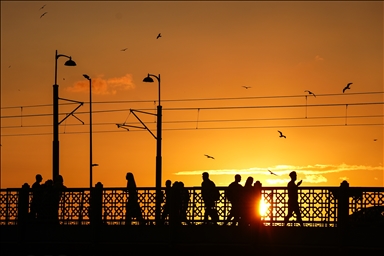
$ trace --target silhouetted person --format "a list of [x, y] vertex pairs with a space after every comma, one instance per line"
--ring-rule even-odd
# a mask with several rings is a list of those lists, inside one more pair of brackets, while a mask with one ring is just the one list
[[228, 187], [226, 192], [226, 196], [229, 201], [231, 204], [231, 209], [229, 214], [223, 224], [224, 225], [225, 225], [233, 219], [232, 224], [233, 226], [240, 222], [241, 214], [241, 206], [242, 194], [243, 186], [239, 183], [241, 180], [241, 175], [237, 174], [235, 176], [235, 181], [232, 182]]
[[49, 179], [42, 185], [43, 191], [42, 196], [42, 200], [40, 216], [39, 218], [44, 221], [44, 224], [49, 225], [51, 221], [52, 222], [54, 221], [55, 215], [55, 195], [54, 191], [53, 180]]
[[170, 225], [180, 225], [181, 223], [181, 207], [182, 203], [180, 182], [176, 181], [175, 181], [172, 186], [171, 190], [170, 207], [170, 212], [169, 217], [170, 221]]
[[35, 177], [36, 181], [33, 183], [32, 188], [32, 194], [33, 196], [31, 201], [30, 212], [30, 218], [32, 219], [36, 219], [41, 218], [40, 213], [41, 215], [41, 211], [43, 196], [43, 185], [39, 183], [41, 183], [43, 178], [42, 177], [39, 173]]
[[134, 218], [139, 221], [140, 225], [146, 224], [145, 223], [142, 214], [141, 208], [138, 201], [138, 194], [136, 185], [134, 177], [132, 173], [128, 172], [126, 175], [127, 185], [128, 198], [126, 206], [126, 217], [125, 224], [127, 225], [131, 225], [131, 221], [133, 217]]
[[63, 195], [63, 193], [66, 188], [66, 187], [64, 184], [64, 180], [62, 176], [60, 175], [59, 175], [54, 179], [53, 186], [53, 194], [54, 192], [53, 205], [54, 209], [52, 211], [53, 216], [53, 221], [57, 224], [59, 224], [59, 214], [60, 202]]
[[242, 218], [242, 222], [245, 226], [249, 226], [252, 222], [255, 214], [256, 208], [255, 209], [256, 204], [255, 199], [255, 191], [253, 186], [253, 177], [248, 177], [245, 184], [243, 189], [242, 206], [242, 214], [241, 212]]
[[191, 225], [190, 221], [187, 218], [187, 214], [188, 206], [190, 199], [190, 197], [188, 189], [186, 188], [185, 187], [183, 182], [179, 182], [181, 199], [180, 216], [180, 220], [188, 225]]
[[171, 185], [171, 180], [167, 180], [165, 184], [166, 185], [165, 192], [165, 204], [163, 206], [163, 210], [161, 218], [162, 218], [162, 222], [164, 223], [168, 215], [169, 217], [170, 212], [171, 202], [171, 189], [172, 189]]
[[209, 179], [209, 174], [205, 171], [202, 175], [203, 182], [202, 183], [202, 196], [205, 206], [204, 221], [207, 225], [208, 223], [208, 217], [210, 217], [212, 221], [213, 221], [215, 225], [219, 219], [215, 204], [215, 203], [219, 198], [220, 194], [214, 182]]
[[302, 180], [295, 184], [295, 182], [297, 179], [297, 175], [295, 171], [293, 171], [288, 175], [291, 177], [291, 181], [288, 184], [288, 213], [286, 217], [284, 219], [284, 223], [285, 227], [289, 219], [293, 216], [293, 212], [295, 212], [298, 223], [299, 221], [300, 226], [303, 226], [303, 222], [302, 222], [300, 210], [298, 202], [298, 186], [300, 186], [302, 182]]
[[256, 181], [253, 185], [254, 194], [255, 208], [255, 213], [253, 216], [251, 221], [252, 225], [260, 227], [261, 225], [261, 214], [260, 209], [262, 198], [262, 193], [261, 188], [262, 190], [262, 185], [260, 181]]

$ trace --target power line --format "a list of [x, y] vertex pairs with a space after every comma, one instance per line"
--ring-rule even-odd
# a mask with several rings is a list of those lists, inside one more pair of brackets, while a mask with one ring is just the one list
[[[196, 98], [174, 99], [162, 99], [162, 102], [177, 102], [200, 101], [211, 101], [234, 100], [241, 100], [262, 99], [295, 98], [300, 98], [308, 96], [308, 94], [301, 94], [299, 95], [288, 95], [266, 96], [260, 96], [238, 97], [227, 97], [205, 98]], [[91, 104], [112, 104], [133, 103], [150, 103], [158, 101], [156, 100], [128, 100], [124, 101], [95, 101]], [[350, 93], [344, 94], [346, 93], [332, 94], [316, 94], [317, 97], [322, 97], [345, 96], [361, 95], [374, 94], [383, 94], [384, 92], [357, 92], [355, 93]], [[22, 107], [25, 108], [46, 107], [50, 107], [54, 104], [41, 104], [37, 105], [15, 106], [1, 107], [1, 109], [7, 109], [18, 108]], [[58, 106], [75, 104], [77, 103], [63, 103]], [[90, 102], [83, 102], [88, 104]]]
[[[278, 126], [261, 126], [227, 127], [216, 127], [192, 128], [167, 128], [162, 131], [180, 131], [195, 130], [193, 131], [200, 130], [232, 130], [243, 129], [270, 129], [275, 128], [273, 129], [294, 128], [306, 128], [329, 127], [335, 127], [368, 126], [384, 126], [384, 123], [365, 123], [361, 124], [330, 124], [308, 125], [300, 125]], [[17, 134], [1, 135], [5, 137], [18, 136], [37, 136], [52, 135], [52, 133], [37, 133], [33, 134], [32, 133], [28, 134]], [[107, 130], [103, 131], [95, 131], [92, 133], [108, 133], [127, 132], [126, 130]], [[67, 134], [89, 134], [88, 130], [83, 132], [61, 132], [60, 134], [66, 135]], [[128, 132], [141, 132], [146, 130], [129, 130]]]
[[[39, 105], [33, 105], [19, 106], [15, 106], [1, 107], [1, 109], [5, 109], [22, 108], [29, 108], [46, 107], [51, 107], [54, 105], [52, 104], [41, 104]], [[63, 103], [58, 105], [64, 106], [65, 105], [70, 105], [77, 104], [79, 103]]]
[[[377, 105], [384, 104], [384, 102], [360, 102], [356, 103], [347, 103], [349, 104], [342, 103], [320, 104], [314, 104], [308, 105], [304, 104], [288, 105], [277, 105], [255, 106], [225, 106], [217, 107], [219, 106], [213, 107], [194, 107], [172, 108], [163, 108], [163, 111], [199, 110], [216, 110], [239, 109], [257, 109], [280, 108], [296, 108], [319, 107], [328, 107], [347, 106], [345, 105], [352, 106], [373, 105]], [[20, 118], [35, 117], [52, 116], [52, 114], [31, 114], [29, 115], [19, 115], [5, 116], [1, 116], [1, 118]], [[92, 111], [92, 114], [103, 113], [121, 112], [130, 111], [130, 109], [112, 109], [108, 110], [98, 110]], [[76, 112], [77, 115], [85, 114], [89, 114], [89, 112], [84, 111], [82, 112]], [[145, 108], [147, 109], [137, 109], [135, 110], [147, 111], [151, 111], [154, 109]], [[58, 115], [64, 115], [67, 113], [61, 113]]]
[[[274, 121], [297, 120], [305, 120], [328, 119], [341, 119], [346, 117], [344, 116], [316, 116], [314, 117], [288, 117], [266, 118], [255, 118], [233, 119], [215, 119], [197, 120], [199, 121], [193, 120], [182, 120], [164, 121], [161, 123], [166, 124], [189, 123], [203, 123], [226, 122], [240, 122], [263, 121]], [[52, 124], [42, 124], [40, 125], [34, 125], [12, 126], [7, 126], [1, 127], [2, 129], [27, 128], [35, 128], [48, 127], [52, 127]], [[360, 115], [356, 116], [348, 116], [348, 118], [377, 118], [384, 117], [384, 115]], [[94, 123], [91, 125], [95, 126], [112, 125], [116, 125], [116, 122], [109, 122], [107, 123]], [[66, 126], [85, 126], [82, 124], [66, 124]], [[140, 122], [128, 122], [127, 124], [134, 125], [140, 124]], [[145, 122], [148, 123], [157, 123], [153, 121], [151, 122]]]
[[174, 108], [164, 108], [163, 111], [166, 110], [198, 110], [196, 109], [203, 110], [215, 110], [236, 109], [250, 109], [255, 108], [253, 109], [264, 108], [290, 108], [311, 107], [328, 107], [343, 106], [347, 105], [350, 106], [367, 105], [371, 105], [384, 104], [384, 102], [363, 102], [361, 103], [349, 103], [347, 104], [343, 103], [321, 104], [315, 104], [307, 105], [303, 104], [295, 105], [280, 105], [258, 106], [234, 106], [212, 107], [202, 107], [196, 108], [196, 107]]

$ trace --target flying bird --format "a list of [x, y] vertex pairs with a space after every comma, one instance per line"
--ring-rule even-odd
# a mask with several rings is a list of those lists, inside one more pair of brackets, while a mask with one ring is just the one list
[[161, 33], [159, 33], [156, 39], [160, 38], [161, 37]]
[[46, 15], [44, 14], [47, 14], [47, 12], [44, 12], [40, 17], [41, 18]]
[[8, 68], [12, 67], [11, 66], [10, 64]]
[[308, 90], [303, 91], [306, 92], [308, 92], [308, 94], [313, 95], [315, 97], [317, 96], [312, 92]]
[[125, 49], [121, 49], [121, 51], [125, 51], [129, 48], [123, 48]]
[[269, 173], [272, 175], [279, 176], [277, 174], [273, 172], [268, 169]]
[[241, 86], [244, 87], [246, 89], [252, 88], [249, 86]]
[[281, 131], [277, 131], [280, 133], [280, 136], [278, 137], [285, 138], [287, 137], [284, 135], [283, 134]]
[[43, 9], [46, 5], [45, 3], [39, 10]]
[[377, 139], [374, 139], [374, 141], [377, 141]]
[[215, 159], [215, 158], [209, 155], [205, 155], [207, 154], [203, 155], [206, 156], [208, 158]]
[[350, 85], [353, 83], [348, 83], [344, 89], [343, 88], [343, 92], [344, 94], [345, 90], [350, 89]]

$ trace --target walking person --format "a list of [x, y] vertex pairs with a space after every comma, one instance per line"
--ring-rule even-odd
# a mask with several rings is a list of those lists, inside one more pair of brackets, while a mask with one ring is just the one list
[[226, 191], [226, 196], [228, 200], [231, 204], [231, 209], [229, 214], [223, 224], [223, 226], [227, 225], [231, 220], [232, 222], [231, 226], [234, 226], [238, 224], [240, 220], [241, 216], [241, 206], [242, 194], [243, 186], [239, 183], [241, 180], [241, 175], [237, 174], [235, 176], [235, 180], [229, 185]]
[[52, 222], [53, 222], [55, 215], [55, 196], [53, 184], [54, 184], [52, 179], [49, 179], [45, 181], [45, 182], [42, 186], [42, 198], [41, 203], [40, 214], [39, 219], [42, 220], [44, 225], [48, 225]]
[[171, 201], [170, 207], [169, 222], [171, 226], [180, 225], [181, 223], [181, 207], [182, 203], [180, 182], [179, 181], [175, 181], [172, 186], [171, 193], [171, 198], [170, 203]]
[[215, 183], [211, 180], [209, 178], [209, 174], [205, 171], [202, 175], [203, 182], [202, 183], [202, 197], [205, 205], [204, 222], [206, 224], [208, 224], [208, 218], [210, 217], [212, 222], [213, 222], [216, 226], [219, 219], [215, 203], [215, 201], [219, 200], [220, 194], [220, 193], [216, 187]]
[[190, 195], [188, 190], [189, 189], [185, 188], [183, 181], [179, 183], [180, 187], [181, 200], [180, 215], [180, 220], [188, 225], [191, 225], [191, 223], [188, 219], [187, 217], [189, 201], [190, 201]]
[[127, 186], [128, 198], [126, 206], [126, 215], [125, 224], [127, 225], [131, 225], [132, 218], [134, 218], [139, 221], [140, 226], [141, 225], [145, 224], [142, 214], [141, 208], [138, 201], [138, 193], [133, 173], [129, 172], [126, 174]]
[[242, 220], [242, 224], [246, 226], [250, 226], [254, 217], [256, 213], [256, 209], [255, 192], [253, 185], [253, 177], [248, 177], [246, 181], [243, 189], [241, 210]]
[[288, 184], [288, 213], [284, 219], [284, 227], [295, 212], [296, 218], [299, 223], [302, 228], [303, 226], [303, 222], [302, 222], [300, 210], [298, 202], [298, 187], [301, 185], [302, 181], [301, 179], [296, 185], [295, 181], [297, 180], [297, 175], [295, 171], [292, 171], [289, 175], [291, 179], [291, 180]]
[[62, 176], [63, 175], [59, 175], [54, 179], [53, 184], [53, 192], [54, 194], [52, 199], [53, 201], [52, 218], [55, 224], [56, 223], [57, 225], [61, 224], [59, 222], [59, 216], [60, 202], [63, 195], [64, 190], [67, 188], [64, 184], [64, 180]]
[[32, 186], [32, 193], [33, 197], [32, 197], [30, 209], [30, 218], [33, 219], [37, 219], [41, 218], [41, 211], [43, 196], [43, 185], [39, 183], [43, 182], [41, 181], [43, 180], [42, 175], [38, 174], [35, 177], [35, 181]]
[[161, 218], [162, 219], [162, 223], [164, 224], [167, 217], [169, 217], [171, 204], [171, 200], [172, 194], [171, 196], [172, 188], [172, 184], [171, 180], [167, 180], [165, 183], [166, 186], [165, 191], [165, 202], [163, 206], [163, 210]]

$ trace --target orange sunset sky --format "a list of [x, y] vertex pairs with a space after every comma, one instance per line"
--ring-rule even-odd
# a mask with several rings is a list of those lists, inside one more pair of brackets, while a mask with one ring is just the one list
[[[383, 1], [377, 1], [265, 1], [115, 1], [1, 1], [1, 188], [19, 187], [26, 182], [32, 184], [37, 173], [42, 174], [44, 181], [52, 177], [52, 125], [55, 52], [71, 56], [78, 66], [72, 67], [64, 66], [65, 56], [58, 59], [58, 73], [59, 97], [85, 103], [75, 113], [60, 124], [60, 172], [67, 187], [89, 187], [89, 82], [82, 76], [87, 73], [92, 79], [93, 162], [99, 165], [93, 168], [93, 183], [100, 181], [107, 187], [125, 187], [125, 172], [133, 172], [138, 186], [155, 186], [156, 139], [145, 129], [132, 128], [128, 131], [115, 125], [123, 123], [142, 126], [129, 109], [135, 109], [155, 113], [158, 102], [158, 84], [142, 82], [148, 73], [161, 75], [161, 104], [163, 108], [162, 165], [162, 180], [183, 181], [186, 186], [201, 186], [201, 172], [208, 171], [217, 186], [227, 186], [238, 172], [243, 176], [242, 185], [249, 175], [266, 186], [287, 186], [289, 172], [295, 170], [305, 186], [338, 186], [345, 179], [353, 186], [383, 186], [383, 114], [384, 110], [383, 65]], [[137, 113], [140, 119], [156, 134], [156, 116]], [[61, 120], [77, 106], [61, 99], [59, 109]], [[348, 91], [342, 92], [347, 83], [353, 83]], [[280, 138], [278, 130], [282, 131], [286, 138]], [[205, 153], [216, 159], [206, 158]], [[272, 176], [267, 169], [277, 174]]]

